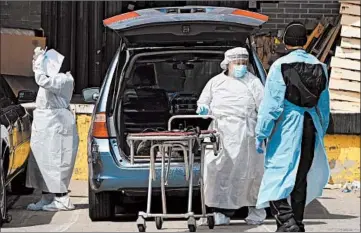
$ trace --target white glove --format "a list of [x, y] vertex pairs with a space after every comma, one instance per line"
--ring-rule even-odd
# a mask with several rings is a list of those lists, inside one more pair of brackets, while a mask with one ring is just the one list
[[33, 61], [36, 61], [37, 59], [40, 55], [44, 55], [45, 54], [45, 50], [44, 50], [40, 47], [36, 47], [34, 50]]
[[45, 56], [45, 50], [41, 49], [41, 47], [37, 47], [34, 49], [33, 62], [32, 60], [33, 68], [34, 73], [44, 73], [42, 65], [42, 62]]

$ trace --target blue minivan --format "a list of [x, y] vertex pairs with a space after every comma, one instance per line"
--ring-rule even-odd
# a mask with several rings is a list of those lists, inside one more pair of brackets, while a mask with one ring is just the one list
[[[220, 7], [187, 6], [183, 7], [153, 8], [125, 13], [103, 20], [104, 25], [119, 35], [121, 41], [108, 70], [101, 88], [88, 88], [83, 90], [83, 96], [86, 102], [95, 104], [88, 140], [89, 190], [89, 217], [94, 221], [111, 219], [116, 214], [116, 205], [122, 214], [137, 213], [133, 204], [145, 199], [147, 194], [149, 167], [149, 143], [135, 144], [136, 154], [134, 161], [130, 161], [130, 149], [126, 139], [129, 133], [160, 130], [167, 129], [168, 118], [178, 114], [196, 114], [196, 101], [207, 81], [221, 72], [220, 63], [224, 57], [224, 52], [231, 48], [241, 46], [248, 49], [250, 56], [250, 71], [264, 82], [267, 75], [251, 43], [250, 35], [268, 20], [267, 16], [244, 10]], [[170, 170], [167, 194], [181, 197], [187, 197], [187, 185], [184, 167], [181, 158], [175, 157]], [[199, 172], [199, 159], [195, 154], [194, 179], [195, 189], [198, 184]], [[160, 187], [159, 181], [155, 181], [154, 187]], [[160, 194], [156, 189], [154, 195]]]

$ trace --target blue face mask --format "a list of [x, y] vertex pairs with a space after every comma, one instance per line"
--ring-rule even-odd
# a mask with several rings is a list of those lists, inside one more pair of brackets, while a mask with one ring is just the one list
[[243, 77], [247, 72], [247, 66], [245, 65], [236, 65], [238, 66], [234, 66], [233, 71], [233, 75], [235, 78], [239, 78], [238, 79]]

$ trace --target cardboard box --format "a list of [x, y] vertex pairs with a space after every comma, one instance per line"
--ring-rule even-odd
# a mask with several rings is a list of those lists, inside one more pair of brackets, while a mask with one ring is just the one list
[[45, 49], [46, 43], [46, 37], [39, 37], [23, 35], [0, 34], [1, 38], [0, 37], [1, 44], [0, 48], [1, 58], [0, 63], [1, 61], [0, 74], [23, 76], [30, 77], [34, 76], [32, 69], [32, 59], [35, 48], [39, 46]]

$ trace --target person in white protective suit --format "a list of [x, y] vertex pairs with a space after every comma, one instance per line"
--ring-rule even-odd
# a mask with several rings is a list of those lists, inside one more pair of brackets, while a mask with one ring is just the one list
[[36, 108], [34, 111], [31, 140], [32, 155], [29, 159], [27, 171], [27, 179], [26, 183], [27, 187], [34, 188], [42, 191], [42, 197], [38, 202], [28, 205], [29, 210], [59, 211], [60, 210], [72, 210], [75, 208], [68, 195], [68, 189], [74, 166], [79, 142], [76, 126], [75, 118], [71, 111], [69, 106], [73, 91], [74, 85], [74, 79], [70, 73], [58, 73], [62, 63], [61, 55], [54, 50], [50, 50], [46, 54], [44, 50], [38, 48], [34, 50], [33, 65], [33, 70], [35, 74], [35, 80], [39, 87], [36, 102]]
[[[263, 86], [259, 78], [258, 78], [248, 71], [248, 51], [244, 48], [239, 47], [226, 51], [224, 61], [220, 64], [224, 72], [212, 78], [206, 85], [203, 90], [197, 103], [198, 105], [197, 113], [201, 115], [213, 115], [217, 119], [212, 123], [211, 128], [215, 129], [221, 134], [221, 150], [217, 157], [213, 155], [213, 150], [207, 151], [205, 157], [205, 205], [215, 213], [215, 225], [222, 225], [229, 224], [230, 220], [235, 211], [242, 207], [248, 207], [249, 212], [246, 222], [253, 225], [262, 224], [266, 217], [266, 211], [263, 209], [256, 209], [257, 197], [264, 170], [264, 158], [258, 154], [254, 147], [255, 139], [255, 131], [257, 116], [257, 111], [263, 96]], [[202, 220], [199, 224], [203, 225]]]

